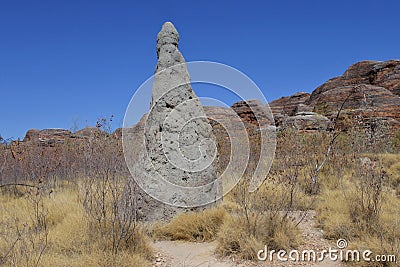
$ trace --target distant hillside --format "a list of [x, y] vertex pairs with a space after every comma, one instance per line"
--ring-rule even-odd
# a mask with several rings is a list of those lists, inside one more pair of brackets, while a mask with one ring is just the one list
[[293, 117], [297, 117], [297, 120], [301, 122], [302, 117], [307, 116], [311, 117], [317, 113], [321, 115], [325, 116], [331, 120], [335, 118], [341, 106], [344, 103], [340, 119], [351, 118], [353, 122], [372, 124], [370, 123], [385, 125], [389, 127], [400, 128], [400, 60], [390, 60], [385, 62], [371, 61], [362, 61], [350, 66], [342, 76], [336, 77], [329, 80], [314, 90], [311, 94], [305, 93], [297, 93], [291, 96], [281, 98], [271, 102], [270, 106], [275, 118], [277, 126], [293, 121]]
[[[353, 64], [345, 71], [343, 75], [329, 80], [314, 90], [311, 94], [304, 92], [299, 92], [289, 96], [282, 97], [269, 103], [277, 127], [291, 127], [301, 130], [328, 130], [332, 128], [332, 123], [343, 103], [344, 103], [340, 118], [341, 121], [347, 120], [353, 123], [362, 123], [366, 125], [384, 125], [391, 129], [400, 129], [400, 60], [390, 60], [385, 62], [371, 61], [364, 61]], [[27, 132], [24, 141], [36, 141], [45, 146], [52, 146], [57, 143], [61, 143], [67, 140], [81, 140], [100, 134], [100, 130], [94, 127], [89, 127], [75, 133], [62, 129], [50, 129], [40, 130], [32, 129]], [[240, 101], [232, 105], [232, 109], [240, 116], [233, 116], [226, 108], [216, 107], [205, 107], [206, 113], [211, 117], [221, 117], [228, 116], [230, 121], [240, 119], [248, 125], [258, 125], [252, 109], [258, 110], [262, 102], [255, 100]], [[113, 133], [114, 138], [119, 138], [123, 135], [120, 128]], [[261, 120], [273, 124], [271, 118], [266, 114]], [[211, 122], [217, 135], [221, 132], [221, 128]], [[144, 124], [144, 119], [142, 119], [139, 125]]]

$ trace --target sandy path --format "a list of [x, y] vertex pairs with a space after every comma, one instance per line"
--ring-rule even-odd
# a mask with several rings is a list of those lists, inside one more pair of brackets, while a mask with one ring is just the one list
[[219, 267], [242, 266], [246, 265], [236, 265], [230, 260], [224, 260], [218, 259], [214, 254], [215, 246], [216, 246], [215, 242], [209, 243], [195, 243], [181, 242], [163, 241], [159, 241], [154, 244], [155, 249], [158, 251], [158, 262], [155, 262], [154, 266], [173, 267], [206, 267], [211, 266]]
[[[302, 231], [303, 241], [298, 250], [302, 251], [303, 250], [312, 249], [316, 251], [320, 251], [323, 249], [328, 249], [329, 247], [336, 248], [336, 244], [335, 244], [328, 240], [323, 237], [323, 232], [321, 229], [317, 228], [315, 224], [316, 216], [317, 215], [315, 211], [309, 211], [299, 225], [300, 230]], [[315, 263], [313, 264], [309, 263], [305, 263], [296, 265], [278, 265], [281, 266], [304, 266], [327, 267], [338, 267], [342, 265], [338, 262], [334, 262], [327, 259], [322, 262]], [[298, 218], [302, 213], [297, 212], [292, 215], [298, 222]]]
[[[171, 267], [222, 267], [267, 266], [286, 267], [303, 266], [326, 267], [333, 267], [342, 266], [337, 262], [326, 261], [317, 263], [303, 262], [280, 262], [276, 261], [272, 262], [236, 262], [234, 258], [219, 259], [214, 253], [216, 242], [206, 243], [195, 243], [172, 241], [159, 241], [154, 243], [154, 247], [157, 253], [156, 258], [152, 266]], [[298, 250], [309, 249], [319, 250], [326, 249], [330, 246], [333, 247], [336, 246], [323, 238], [323, 232], [315, 227], [315, 220], [316, 212], [310, 211], [298, 226], [302, 229], [303, 241]], [[298, 218], [301, 213], [294, 213], [291, 217]]]

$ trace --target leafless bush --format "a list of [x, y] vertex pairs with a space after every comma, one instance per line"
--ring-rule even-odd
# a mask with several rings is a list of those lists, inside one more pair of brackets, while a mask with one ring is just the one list
[[0, 244], [4, 249], [4, 253], [0, 254], [0, 264], [8, 263], [12, 266], [18, 266], [22, 265], [29, 266], [38, 266], [48, 245], [48, 234], [49, 232], [47, 220], [47, 216], [48, 212], [43, 200], [43, 197], [39, 188], [30, 188], [24, 198], [22, 202], [23, 207], [19, 207], [24, 217], [18, 217], [15, 213], [14, 207], [9, 207], [9, 210], [4, 210], [2, 216], [2, 220], [0, 223]]
[[[379, 219], [381, 211], [382, 194], [384, 178], [386, 173], [385, 171], [379, 162], [373, 161], [369, 157], [364, 157], [359, 160], [355, 167], [355, 177], [354, 181], [357, 194], [356, 193], [355, 200], [349, 202], [351, 210], [350, 212], [353, 222], [359, 225], [361, 231], [379, 224]], [[377, 229], [371, 229], [372, 231]]]
[[[137, 231], [137, 191], [136, 184], [127, 179], [129, 175], [125, 166], [122, 148], [120, 141], [115, 139], [108, 135], [104, 134], [88, 141], [83, 151], [86, 165], [86, 177], [83, 183], [82, 201], [88, 220], [91, 229], [93, 229], [93, 234], [103, 239], [102, 246], [106, 249], [110, 248], [114, 257], [123, 248], [133, 248], [137, 245], [135, 238]], [[104, 124], [97, 123], [99, 127]], [[104, 123], [105, 119], [100, 122]]]

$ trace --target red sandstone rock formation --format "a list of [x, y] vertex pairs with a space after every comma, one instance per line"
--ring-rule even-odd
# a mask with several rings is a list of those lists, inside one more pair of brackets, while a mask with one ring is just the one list
[[270, 125], [274, 123], [272, 116], [272, 114], [268, 114], [260, 100], [254, 99], [250, 100], [242, 101], [237, 102], [232, 105], [232, 109], [237, 113], [242, 120], [242, 121], [250, 123], [257, 126], [260, 125]]
[[269, 103], [269, 105], [274, 115], [284, 115], [293, 116], [298, 111], [299, 107], [302, 109], [301, 112], [309, 111], [311, 110], [307, 110], [307, 106], [306, 103], [309, 99], [310, 98], [310, 94], [308, 93], [302, 92], [298, 92], [290, 96], [284, 97], [282, 97]]
[[343, 75], [329, 80], [325, 83], [314, 90], [307, 102], [309, 106], [313, 107], [314, 111], [331, 118], [335, 117], [343, 102], [344, 103], [342, 115], [353, 118], [358, 117], [365, 121], [375, 120], [398, 128], [400, 124], [400, 61], [396, 60], [391, 60], [386, 62], [366, 61], [362, 61], [351, 66], [345, 71]]

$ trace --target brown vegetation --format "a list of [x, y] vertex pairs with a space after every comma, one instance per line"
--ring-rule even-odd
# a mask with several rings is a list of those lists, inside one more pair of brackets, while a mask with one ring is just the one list
[[[288, 216], [293, 211], [306, 213], [310, 210], [317, 210], [320, 227], [324, 230], [325, 237], [334, 240], [341, 238], [347, 239], [352, 247], [371, 249], [374, 253], [399, 255], [400, 234], [399, 230], [400, 206], [400, 175], [399, 136], [388, 137], [374, 126], [373, 132], [369, 127], [355, 127], [337, 136], [325, 165], [315, 172], [325, 159], [335, 132], [300, 132], [288, 129], [278, 132], [276, 157], [271, 170], [264, 183], [256, 192], [249, 193], [247, 187], [254, 165], [250, 164], [245, 177], [223, 200], [218, 207], [204, 211], [182, 214], [168, 223], [158, 223], [147, 229], [136, 218], [136, 188], [125, 180], [130, 175], [125, 165], [120, 140], [102, 131], [94, 131], [91, 137], [45, 147], [27, 142], [14, 142], [0, 147], [0, 262], [6, 266], [146, 266], [152, 255], [147, 233], [158, 239], [197, 241], [217, 240], [217, 253], [223, 256], [236, 255], [246, 259], [255, 259], [257, 251], [266, 245], [274, 249], [297, 247], [301, 241], [298, 225], [300, 219], [295, 220]], [[252, 134], [253, 150], [251, 160], [257, 159], [257, 136]], [[224, 153], [225, 146], [219, 146], [220, 153]], [[231, 150], [225, 150], [228, 156]]]
[[135, 190], [126, 180], [129, 174], [125, 165], [120, 141], [103, 131], [97, 131], [87, 139], [66, 142], [53, 146], [44, 146], [31, 142], [14, 142], [1, 148], [0, 156], [1, 160], [0, 231], [0, 262], [7, 266], [143, 266], [154, 256], [142, 227], [136, 219]]

